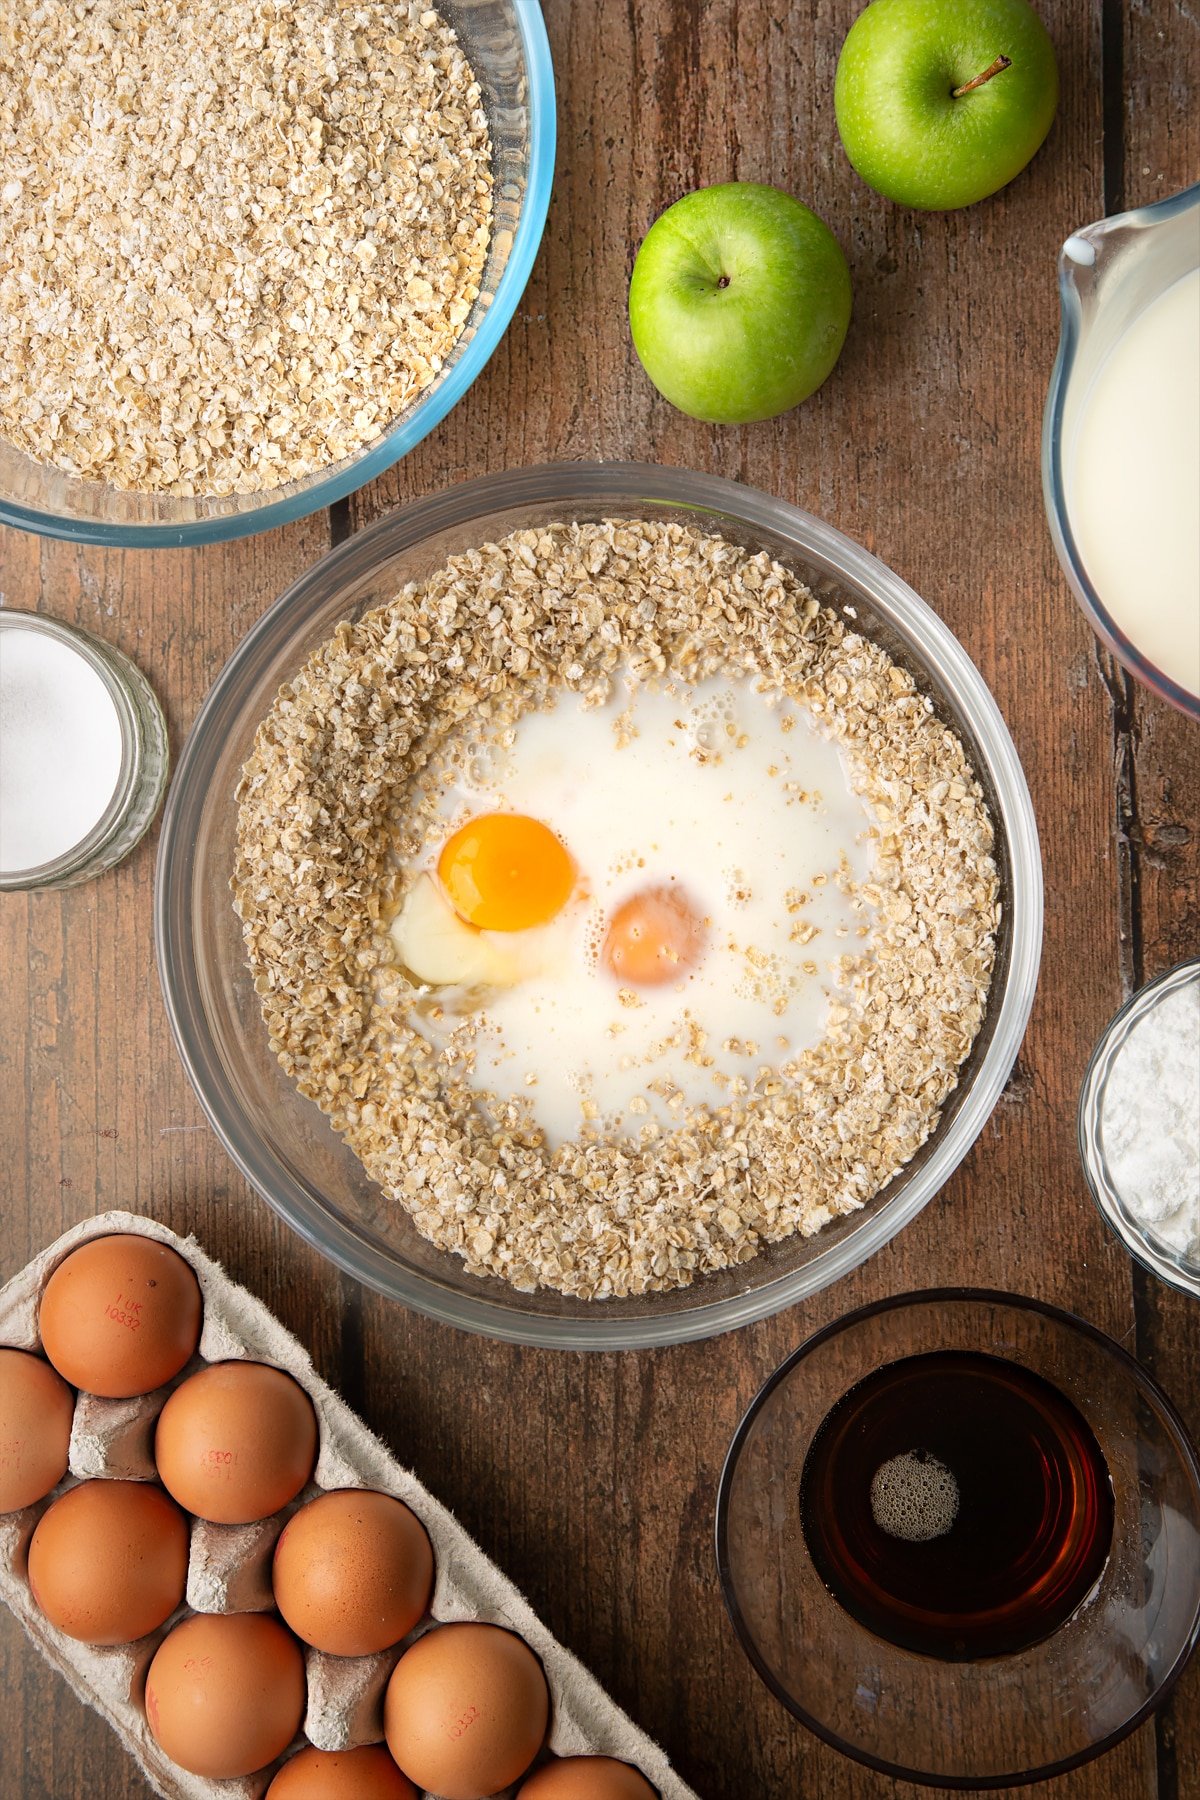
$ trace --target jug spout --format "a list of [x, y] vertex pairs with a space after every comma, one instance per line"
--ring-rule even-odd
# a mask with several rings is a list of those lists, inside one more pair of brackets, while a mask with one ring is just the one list
[[1129, 671], [1169, 702], [1200, 719], [1200, 454], [1200, 394], [1194, 392], [1200, 355], [1200, 183], [1151, 205], [1080, 227], [1065, 240], [1057, 260], [1062, 329], [1043, 422], [1043, 487], [1049, 523], [1060, 563], [1093, 628]]

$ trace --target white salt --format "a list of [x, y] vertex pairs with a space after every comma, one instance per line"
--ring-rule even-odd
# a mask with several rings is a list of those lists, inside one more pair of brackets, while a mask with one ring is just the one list
[[103, 816], [115, 792], [121, 771], [122, 737], [119, 714], [105, 683], [86, 658], [68, 643], [33, 624], [21, 624], [0, 620], [0, 872], [14, 875], [55, 861], [82, 841]]
[[1200, 1262], [1200, 981], [1171, 991], [1135, 1024], [1119, 1051], [1104, 1088], [1100, 1125], [1101, 1141], [1112, 1180], [1126, 1207], [1153, 1238], [1190, 1260]]

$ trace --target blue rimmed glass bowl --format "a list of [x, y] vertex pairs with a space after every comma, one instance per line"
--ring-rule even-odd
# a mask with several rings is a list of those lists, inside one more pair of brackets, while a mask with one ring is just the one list
[[491, 244], [478, 298], [438, 376], [378, 439], [354, 456], [271, 491], [220, 497], [181, 497], [120, 490], [100, 482], [81, 479], [37, 461], [0, 436], [0, 523], [71, 541], [123, 546], [183, 545], [228, 540], [290, 522], [325, 507], [368, 483], [401, 459], [435, 427], [466, 392], [497, 347], [526, 286], [545, 223], [553, 178], [556, 131], [553, 67], [539, 0], [439, 0], [439, 9], [455, 29], [481, 84], [493, 142], [494, 206]]

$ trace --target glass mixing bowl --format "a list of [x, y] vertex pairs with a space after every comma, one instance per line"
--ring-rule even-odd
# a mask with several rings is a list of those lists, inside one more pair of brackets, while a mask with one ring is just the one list
[[[895, 574], [830, 526], [790, 506], [728, 480], [640, 464], [559, 464], [485, 477], [388, 514], [318, 562], [258, 621], [219, 676], [184, 748], [165, 811], [157, 870], [156, 943], [168, 1013], [185, 1066], [213, 1126], [244, 1175], [296, 1230], [354, 1276], [395, 1299], [446, 1321], [507, 1340], [573, 1348], [639, 1347], [702, 1338], [789, 1307], [856, 1266], [916, 1216], [965, 1155], [994, 1107], [1015, 1059], [1032, 1003], [1041, 944], [1042, 877], [1034, 814], [1016, 751], [988, 688], [948, 628]], [[907, 1167], [865, 1208], [812, 1236], [770, 1246], [751, 1261], [672, 1293], [590, 1303], [546, 1291], [526, 1295], [496, 1279], [470, 1276], [461, 1261], [424, 1241], [400, 1206], [384, 1198], [314, 1105], [298, 1095], [270, 1052], [229, 892], [235, 840], [234, 789], [255, 732], [278, 690], [342, 619], [357, 616], [443, 565], [447, 557], [519, 528], [612, 516], [691, 521], [755, 551], [765, 548], [831, 606], [853, 608], [854, 622], [907, 668], [964, 741], [995, 818], [1002, 905], [995, 973], [986, 1019], [937, 1129]]]
[[74, 541], [128, 546], [181, 545], [233, 539], [284, 524], [326, 507], [380, 475], [418, 444], [465, 394], [496, 348], [525, 289], [544, 227], [553, 180], [556, 128], [553, 67], [539, 0], [438, 0], [438, 9], [457, 32], [481, 85], [492, 137], [494, 185], [492, 238], [480, 291], [462, 331], [437, 377], [383, 435], [352, 457], [270, 492], [205, 499], [123, 491], [98, 482], [82, 480], [40, 463], [0, 436], [0, 523]]
[[[777, 1369], [748, 1409], [729, 1450], [718, 1495], [715, 1550], [726, 1604], [743, 1646], [762, 1679], [795, 1716], [837, 1749], [899, 1780], [974, 1790], [1027, 1783], [1062, 1773], [1110, 1749], [1161, 1705], [1182, 1672], [1200, 1637], [1200, 1466], [1186, 1430], [1170, 1401], [1127, 1352], [1082, 1319], [1036, 1301], [993, 1291], [949, 1289], [898, 1296], [849, 1314], [813, 1336]], [[900, 1647], [869, 1630], [836, 1601], [814, 1568], [801, 1518], [800, 1488], [808, 1450], [832, 1407], [857, 1383], [900, 1359], [947, 1351], [982, 1353], [1014, 1362], [1065, 1393], [1090, 1426], [1107, 1466], [1114, 1501], [1112, 1541], [1097, 1583], [1070, 1617], [1049, 1636], [1018, 1651], [972, 1660], [944, 1660]]]

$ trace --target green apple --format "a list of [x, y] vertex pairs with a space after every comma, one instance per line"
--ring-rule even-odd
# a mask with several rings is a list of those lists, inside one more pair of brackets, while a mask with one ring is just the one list
[[823, 221], [799, 201], [771, 186], [732, 182], [699, 190], [674, 203], [650, 228], [636, 258], [629, 293], [630, 326], [636, 351], [650, 380], [673, 405], [694, 418], [732, 425], [769, 418], [796, 406], [824, 382], [839, 358], [852, 310], [850, 273], [840, 245]]
[[845, 41], [836, 71], [835, 110], [842, 141], [852, 166], [871, 187], [900, 204], [923, 210], [945, 210], [973, 204], [1010, 182], [1029, 162], [1048, 134], [1057, 107], [1059, 74], [1047, 31], [1027, 0], [874, 0], [856, 20]]

